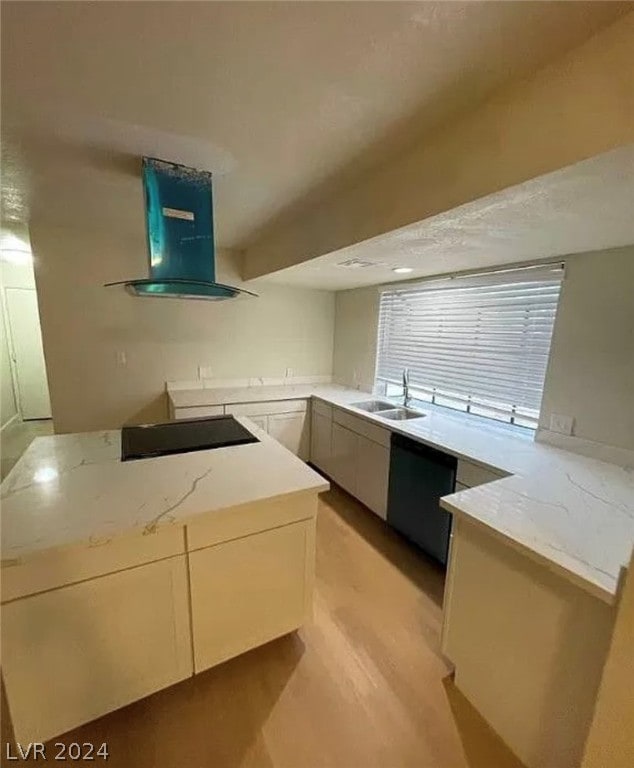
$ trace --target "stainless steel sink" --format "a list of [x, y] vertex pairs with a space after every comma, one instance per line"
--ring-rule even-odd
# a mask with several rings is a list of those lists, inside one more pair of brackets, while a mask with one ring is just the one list
[[385, 412], [383, 411], [393, 410], [396, 406], [392, 403], [375, 400], [370, 400], [357, 403], [352, 403], [351, 406], [370, 413]]
[[394, 420], [409, 420], [423, 418], [427, 414], [407, 408], [394, 408], [392, 409], [382, 411], [379, 415], [383, 418]]

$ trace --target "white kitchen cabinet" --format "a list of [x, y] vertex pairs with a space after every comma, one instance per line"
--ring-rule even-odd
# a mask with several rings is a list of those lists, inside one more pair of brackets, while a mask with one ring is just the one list
[[387, 518], [387, 503], [388, 493], [390, 452], [388, 448], [359, 435], [357, 439], [356, 492], [356, 497], [370, 509], [383, 519]]
[[309, 453], [309, 423], [304, 412], [292, 413], [273, 414], [268, 416], [268, 434], [283, 445], [289, 450], [303, 460], [307, 460]]
[[292, 452], [304, 460], [309, 457], [310, 433], [310, 421], [307, 417], [306, 410], [306, 400], [281, 400], [279, 401], [240, 403], [225, 406], [225, 413], [237, 416], [244, 416], [252, 421], [261, 429], [266, 432]]
[[332, 426], [332, 452], [330, 465], [331, 469], [331, 476], [336, 483], [355, 496], [357, 488], [357, 466], [358, 434], [334, 422]]
[[239, 417], [245, 416], [292, 452], [304, 460], [308, 460], [310, 449], [310, 421], [306, 416], [307, 400], [299, 399], [241, 403], [182, 408], [173, 409], [171, 413], [174, 419], [182, 419], [229, 414]]
[[313, 407], [311, 427], [310, 457], [311, 463], [330, 476], [331, 473], [332, 441], [332, 418], [318, 413]]
[[386, 519], [389, 478], [390, 448], [390, 431], [354, 415], [335, 408], [330, 410], [331, 419], [325, 415], [323, 409], [312, 408], [311, 462], [324, 471], [337, 483], [381, 518]]
[[313, 577], [315, 522], [314, 518], [191, 552], [189, 559], [191, 592], [194, 664], [196, 673], [298, 628], [310, 611]]
[[2, 606], [2, 627], [3, 673], [16, 739], [20, 742], [44, 741], [186, 678], [193, 673], [192, 663], [186, 558], [181, 555], [7, 603]]
[[266, 415], [252, 415], [247, 418], [251, 421], [257, 426], [264, 431], [268, 433], [269, 426], [268, 425], [268, 421], [269, 417]]
[[534, 768], [578, 768], [593, 712], [615, 617], [614, 608], [579, 587], [559, 572], [533, 560], [492, 533], [461, 516], [455, 516], [443, 611], [442, 654], [455, 666], [455, 685], [525, 765]]
[[224, 405], [210, 405], [208, 406], [187, 407], [181, 408], [177, 408], [173, 410], [173, 418], [176, 420], [210, 417], [224, 414]]

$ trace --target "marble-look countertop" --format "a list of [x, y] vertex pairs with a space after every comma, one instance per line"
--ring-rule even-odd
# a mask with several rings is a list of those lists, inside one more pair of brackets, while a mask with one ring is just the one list
[[328, 482], [246, 418], [237, 418], [261, 441], [256, 443], [125, 462], [120, 461], [120, 430], [36, 438], [1, 484], [2, 565], [25, 561], [31, 555], [66, 546], [101, 543], [127, 533], [147, 533], [167, 525], [183, 525], [195, 516], [256, 501], [305, 491], [320, 492], [328, 489]]
[[338, 390], [342, 388], [331, 385], [300, 384], [290, 384], [286, 385], [270, 385], [235, 387], [219, 387], [183, 390], [177, 389], [168, 391], [168, 396], [174, 408], [202, 407], [207, 405], [271, 401], [294, 399], [308, 399], [317, 391], [323, 391], [327, 392], [332, 389]]
[[427, 406], [422, 409], [427, 415], [420, 420], [393, 422], [355, 408], [354, 403], [373, 398], [371, 394], [335, 385], [304, 385], [299, 387], [285, 386], [212, 389], [170, 392], [173, 404], [181, 408], [196, 393], [195, 406], [306, 397], [313, 396], [391, 430], [454, 455], [509, 475], [493, 482], [446, 496], [441, 503], [449, 511], [487, 529], [502, 540], [609, 603], [614, 601], [620, 569], [628, 563], [634, 541], [634, 467], [606, 463], [534, 441], [532, 434], [465, 414]]

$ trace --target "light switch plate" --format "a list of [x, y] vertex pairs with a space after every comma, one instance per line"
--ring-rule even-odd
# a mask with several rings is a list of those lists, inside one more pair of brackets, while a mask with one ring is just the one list
[[127, 357], [125, 351], [119, 350], [116, 354], [117, 365], [121, 367], [123, 367], [127, 365]]
[[564, 435], [572, 435], [574, 421], [574, 417], [560, 414], [556, 414], [552, 413], [550, 419], [550, 430]]

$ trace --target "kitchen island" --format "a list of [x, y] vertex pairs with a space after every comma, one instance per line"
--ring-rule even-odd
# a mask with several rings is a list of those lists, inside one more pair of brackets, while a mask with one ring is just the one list
[[329, 483], [246, 419], [237, 419], [260, 440], [256, 443], [126, 462], [120, 460], [120, 430], [37, 438], [2, 483], [2, 671], [16, 739], [23, 743], [46, 740], [300, 627], [311, 613], [317, 496]]

